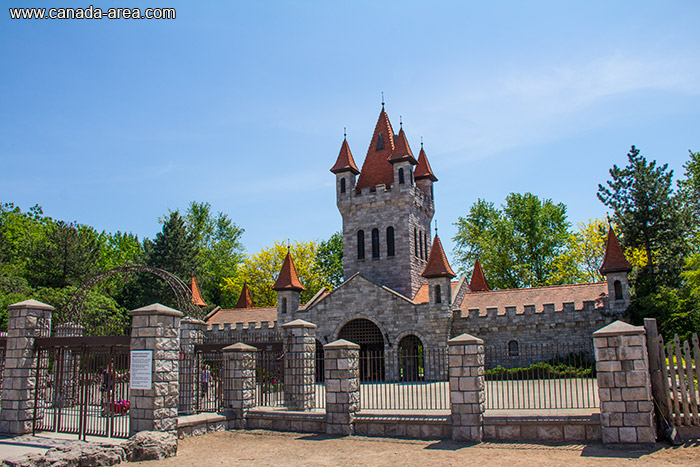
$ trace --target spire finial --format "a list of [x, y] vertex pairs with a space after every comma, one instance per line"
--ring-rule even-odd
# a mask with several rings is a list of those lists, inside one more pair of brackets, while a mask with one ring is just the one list
[[346, 127], [344, 127], [344, 140], [346, 140], [347, 133], [346, 131]]
[[402, 117], [400, 114], [400, 128], [402, 128]]
[[438, 222], [436, 218], [435, 223], [435, 235], [437, 238], [438, 234]]
[[288, 254], [290, 254], [291, 245], [289, 237], [287, 240], [288, 246], [287, 244]]
[[421, 135], [420, 139], [421, 143], [421, 149], [423, 149], [423, 138]]
[[381, 92], [382, 100], [381, 104], [382, 106], [382, 110], [384, 110], [385, 103], [384, 100], [384, 94], [385, 93]]

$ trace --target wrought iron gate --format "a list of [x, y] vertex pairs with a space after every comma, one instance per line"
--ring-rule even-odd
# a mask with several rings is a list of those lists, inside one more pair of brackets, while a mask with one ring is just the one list
[[130, 336], [93, 336], [89, 337], [52, 337], [35, 339], [38, 358], [34, 407], [34, 431], [51, 431], [76, 434], [83, 440], [87, 435], [126, 438], [129, 434], [129, 356]]

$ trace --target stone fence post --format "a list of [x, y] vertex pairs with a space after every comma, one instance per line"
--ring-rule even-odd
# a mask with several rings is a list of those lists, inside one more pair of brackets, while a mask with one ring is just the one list
[[483, 419], [485, 407], [484, 346], [483, 340], [467, 334], [462, 334], [449, 340], [448, 345], [449, 380], [451, 407], [452, 439], [462, 441], [481, 442], [483, 438]]
[[621, 321], [617, 321], [593, 333], [596, 360], [597, 378], [601, 411], [602, 443], [654, 443], [656, 439], [653, 418], [653, 401], [651, 396], [650, 379], [644, 328], [628, 324]]
[[334, 435], [352, 435], [354, 431], [354, 417], [360, 406], [359, 350], [359, 345], [341, 339], [331, 343], [324, 345], [325, 362], [326, 410], [326, 433]]
[[179, 413], [184, 414], [196, 414], [197, 394], [198, 389], [197, 385], [199, 374], [197, 366], [195, 351], [195, 345], [203, 343], [203, 333], [206, 325], [203, 321], [190, 317], [183, 317], [180, 323], [180, 343], [179, 366]]
[[235, 420], [235, 428], [242, 429], [246, 428], [246, 417], [249, 409], [255, 406], [256, 388], [256, 348], [242, 343], [237, 343], [223, 349], [225, 362], [224, 384], [224, 403], [227, 408], [232, 409]]
[[315, 406], [315, 347], [316, 343], [315, 336], [316, 325], [300, 319], [282, 325], [285, 335], [284, 389], [285, 405], [289, 410], [312, 410]]
[[36, 385], [36, 373], [38, 361], [35, 345], [35, 337], [49, 337], [50, 333], [53, 307], [35, 300], [27, 300], [8, 306], [8, 329], [6, 347], [4, 377], [0, 415], [0, 433], [19, 435], [32, 432]]
[[179, 393], [179, 384], [180, 320], [183, 314], [178, 311], [160, 304], [152, 304], [132, 311], [131, 351], [152, 351], [152, 383], [150, 389], [133, 389], [133, 367], [130, 385], [130, 435], [143, 431], [156, 431], [173, 432], [177, 430], [177, 424]]

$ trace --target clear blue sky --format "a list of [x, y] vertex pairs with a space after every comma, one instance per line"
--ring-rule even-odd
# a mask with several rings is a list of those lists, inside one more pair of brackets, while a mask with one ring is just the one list
[[[689, 149], [700, 150], [700, 2], [601, 1], [597, 2], [391, 2], [323, 1], [271, 2], [157, 2], [141, 6], [176, 7], [177, 20], [10, 21], [9, 6], [86, 7], [90, 3], [10, 1], [0, 11], [0, 200], [26, 208], [39, 203], [47, 215], [109, 231], [129, 231], [151, 239], [160, 229], [157, 219], [170, 209], [185, 209], [190, 200], [207, 201], [247, 230], [242, 241], [250, 253], [281, 239], [325, 239], [342, 226], [335, 204], [333, 166], [347, 126], [348, 140], [358, 165], [363, 161], [380, 108], [381, 91], [395, 129], [401, 114], [411, 147], [417, 154], [421, 135], [436, 176], [436, 217], [446, 249], [452, 250], [455, 221], [480, 197], [500, 204], [509, 192], [529, 192], [567, 204], [572, 223], [606, 215], [605, 207], [596, 199], [597, 184], [606, 181], [611, 164], [624, 165], [629, 147], [635, 143], [647, 158], [669, 164], [679, 177]], [[92, 2], [97, 6], [136, 6], [134, 2]]]

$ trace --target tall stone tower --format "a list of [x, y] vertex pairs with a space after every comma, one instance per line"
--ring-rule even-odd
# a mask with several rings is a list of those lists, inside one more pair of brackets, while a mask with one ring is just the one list
[[426, 281], [421, 275], [427, 263], [431, 243], [430, 226], [434, 214], [433, 183], [438, 180], [433, 174], [422, 146], [417, 161], [412, 152], [403, 128], [395, 134], [383, 105], [361, 171], [357, 169], [348, 142], [344, 139], [337, 161], [331, 170], [336, 176], [336, 189], [337, 205], [343, 220], [343, 267], [345, 280], [358, 272], [363, 276], [411, 298]]

